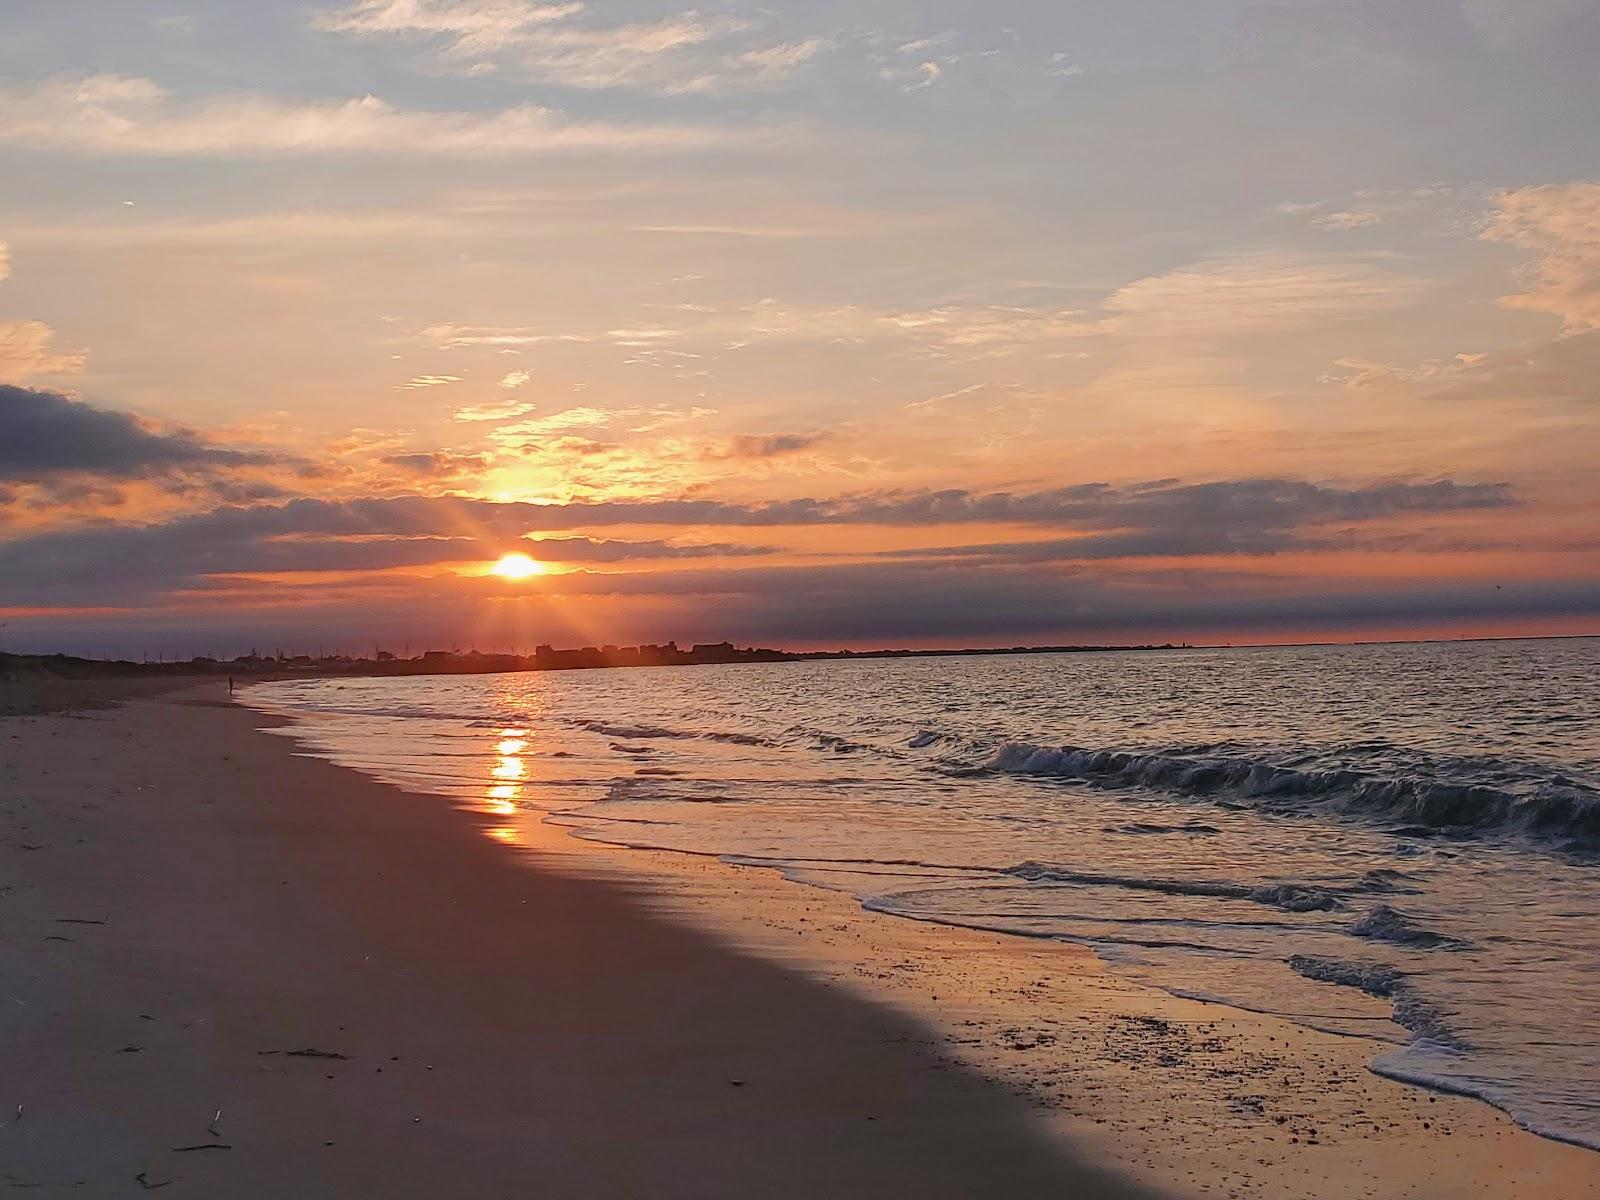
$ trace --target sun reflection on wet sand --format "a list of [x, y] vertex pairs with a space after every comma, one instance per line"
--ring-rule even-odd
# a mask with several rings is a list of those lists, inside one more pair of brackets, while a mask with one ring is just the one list
[[513, 815], [519, 810], [516, 801], [520, 798], [521, 786], [510, 784], [499, 784], [491, 787], [488, 792], [487, 810], [494, 815], [509, 816]]

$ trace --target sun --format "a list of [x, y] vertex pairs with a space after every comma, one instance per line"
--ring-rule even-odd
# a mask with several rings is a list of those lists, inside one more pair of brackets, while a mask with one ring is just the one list
[[506, 553], [490, 569], [491, 574], [510, 580], [522, 580], [546, 574], [548, 570], [546, 565], [522, 553]]

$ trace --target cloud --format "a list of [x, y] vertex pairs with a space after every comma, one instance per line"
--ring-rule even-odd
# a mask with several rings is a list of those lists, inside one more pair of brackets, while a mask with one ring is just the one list
[[666, 94], [702, 94], [770, 87], [788, 80], [825, 47], [820, 37], [747, 45], [745, 38], [759, 37], [763, 22], [731, 15], [706, 15], [692, 10], [651, 20], [609, 24], [586, 21], [589, 11], [582, 3], [541, 3], [530, 0], [359, 0], [351, 5], [319, 14], [312, 24], [325, 31], [350, 35], [425, 38], [442, 64], [476, 74], [502, 70], [538, 82], [576, 89], [631, 89]]
[[51, 350], [54, 333], [50, 326], [38, 321], [0, 322], [0, 380], [19, 382], [41, 375], [75, 374], [83, 369], [87, 355], [83, 351], [58, 353]]
[[493, 112], [402, 109], [374, 96], [296, 103], [252, 93], [183, 102], [149, 79], [111, 75], [51, 78], [32, 87], [0, 88], [0, 144], [99, 156], [273, 158], [356, 154], [501, 159], [562, 152], [666, 152], [739, 145], [774, 135], [713, 127], [572, 120], [551, 109], [529, 104]]
[[431, 451], [386, 455], [379, 460], [382, 465], [395, 469], [416, 480], [428, 479], [436, 481], [456, 478], [465, 474], [477, 475], [488, 469], [491, 464], [488, 456], [480, 454], [464, 454], [445, 451]]
[[[167, 624], [180, 635], [211, 627], [243, 638], [266, 637], [275, 620], [284, 629], [450, 641], [463, 628], [485, 628], [496, 586], [453, 577], [450, 564], [486, 561], [512, 547], [581, 569], [550, 576], [535, 594], [518, 594], [517, 626], [560, 634], [573, 598], [631, 636], [794, 642], [1014, 637], [1020, 640], [1165, 640], [1228, 631], [1384, 628], [1406, 620], [1437, 628], [1452, 620], [1592, 616], [1600, 599], [1591, 579], [1508, 580], [1503, 588], [1430, 579], [1426, 586], [1299, 574], [1291, 579], [1212, 565], [1151, 570], [1129, 560], [1191, 553], [1238, 556], [1292, 546], [1302, 530], [1325, 530], [1330, 543], [1350, 525], [1408, 515], [1507, 510], [1519, 500], [1504, 484], [1393, 482], [1340, 486], [1274, 478], [1192, 484], [1169, 480], [1122, 487], [1093, 483], [1030, 493], [912, 492], [746, 503], [705, 499], [537, 504], [426, 495], [232, 506], [146, 525], [99, 525], [0, 541], [0, 605], [134, 607], [125, 618], [93, 628], [100, 645], [118, 629]], [[842, 524], [912, 526], [1031, 525], [1061, 533], [1041, 548], [996, 542], [817, 564], [717, 562], [773, 559], [779, 548], [706, 538], [705, 529]], [[682, 528], [694, 538], [607, 539], [595, 532], [607, 526]], [[30, 625], [59, 639], [72, 626], [69, 612]]]
[[1372, 210], [1342, 210], [1314, 217], [1310, 223], [1316, 228], [1335, 231], [1348, 231], [1381, 224], [1385, 218], [1382, 213]]
[[322, 13], [314, 18], [313, 26], [327, 31], [364, 34], [406, 33], [447, 36], [452, 50], [465, 55], [496, 50], [535, 27], [557, 21], [581, 12], [583, 3], [535, 3], [524, 0], [361, 0], [343, 9]]
[[761, 557], [778, 553], [774, 547], [742, 545], [727, 543], [690, 543], [667, 540], [635, 541], [569, 537], [526, 539], [522, 545], [526, 552], [541, 560], [559, 563], [619, 563], [639, 560]]
[[1504, 298], [1508, 307], [1560, 316], [1567, 330], [1600, 329], [1600, 183], [1588, 182], [1517, 189], [1502, 194], [1496, 212], [1482, 236], [1539, 253], [1531, 278], [1531, 290]]
[[756, 435], [736, 435], [723, 445], [709, 448], [704, 456], [712, 459], [759, 459], [780, 457], [810, 449], [828, 440], [832, 435], [826, 432]]
[[466, 406], [455, 411], [453, 419], [460, 422], [487, 422], [508, 420], [525, 414], [534, 410], [535, 405], [525, 402], [506, 399], [481, 404]]
[[515, 370], [507, 374], [500, 380], [499, 385], [502, 389], [512, 390], [523, 386], [531, 380], [531, 373], [526, 370]]
[[679, 308], [683, 323], [587, 330], [560, 330], [531, 327], [469, 327], [447, 324], [428, 326], [421, 333], [441, 348], [492, 347], [511, 348], [556, 342], [605, 343], [646, 352], [682, 342], [738, 348], [770, 342], [826, 342], [840, 344], [899, 342], [921, 347], [933, 355], [1001, 353], [1017, 347], [1095, 336], [1105, 332], [1104, 324], [1079, 310], [991, 305], [952, 305], [926, 309], [877, 310], [855, 305], [816, 309], [796, 308], [770, 299], [729, 309]]
[[510, 348], [554, 342], [589, 342], [592, 337], [582, 334], [542, 332], [519, 327], [463, 326], [446, 323], [425, 327], [421, 334], [447, 350], [471, 347], [495, 347]]
[[449, 375], [419, 375], [414, 377], [402, 386], [406, 390], [416, 390], [448, 385], [461, 382], [461, 377]]
[[[1517, 502], [1507, 485], [1387, 482], [1347, 488], [1276, 478], [1193, 484], [1164, 481], [1127, 487], [1093, 483], [1033, 493], [977, 493], [966, 491], [883, 493], [751, 503], [698, 499], [532, 503], [421, 495], [343, 500], [296, 499], [285, 503], [221, 508], [155, 525], [106, 527], [13, 542], [8, 561], [19, 572], [24, 565], [57, 562], [67, 547], [90, 546], [105, 561], [134, 561], [142, 576], [171, 552], [198, 555], [206, 548], [328, 542], [468, 538], [480, 543], [609, 527], [766, 528], [839, 525], [929, 527], [986, 524], [1030, 525], [1079, 533], [1165, 538], [1140, 548], [1129, 542], [1122, 555], [1170, 555], [1170, 539], [1205, 539], [1225, 552], [1258, 552], [1265, 538], [1304, 526], [1381, 520], [1392, 516], [1503, 509]], [[115, 457], [129, 471], [164, 454], [181, 460], [213, 451], [181, 441], [175, 446]], [[288, 562], [276, 549], [261, 561]], [[84, 442], [74, 439], [80, 459]]]
[[1423, 282], [1362, 260], [1313, 261], [1274, 255], [1251, 255], [1238, 258], [1206, 261], [1134, 281], [1108, 294], [1097, 309], [1065, 308], [1049, 304], [943, 304], [925, 308], [797, 307], [772, 298], [724, 309], [695, 306], [655, 309], [651, 324], [602, 329], [432, 325], [421, 333], [441, 348], [489, 347], [512, 348], [556, 342], [603, 343], [655, 352], [674, 343], [737, 349], [769, 343], [901, 344], [928, 357], [945, 359], [986, 358], [1046, 347], [1066, 354], [1066, 344], [1111, 338], [1180, 338], [1205, 341], [1265, 334], [1381, 315], [1414, 303], [1422, 295]]
[[160, 431], [133, 415], [96, 408], [57, 393], [0, 385], [0, 480], [38, 482], [62, 475], [92, 475], [117, 479], [144, 478], [161, 473], [216, 469], [272, 461], [271, 456], [214, 445], [188, 430]]
[[[584, 537], [514, 538], [488, 527], [453, 527], [436, 532], [386, 532], [382, 527], [357, 524], [337, 532], [290, 520], [259, 522], [249, 516], [262, 510], [227, 508], [155, 524], [89, 527], [0, 542], [0, 605], [34, 602], [82, 604], [136, 601], [193, 589], [221, 576], [380, 572], [403, 568], [438, 568], [490, 560], [512, 546], [555, 563], [616, 564], [639, 561], [763, 556], [776, 552], [769, 547], [662, 540], [618, 540]], [[289, 515], [313, 511], [289, 505]]]
[[9, 251], [6, 243], [0, 241], [0, 281], [3, 281], [9, 277], [10, 273]]
[[1379, 315], [1413, 304], [1421, 292], [1421, 282], [1363, 261], [1309, 261], [1269, 254], [1197, 263], [1165, 274], [1141, 279], [1116, 290], [1105, 302], [1113, 331], [1148, 336], [1227, 336], [1253, 334]]
[[[504, 629], [506, 637], [571, 644], [589, 640], [598, 614], [619, 637], [692, 641], [726, 638], [760, 644], [915, 644], [936, 639], [1007, 643], [1214, 640], [1370, 629], [1389, 635], [1399, 628], [1441, 632], [1465, 622], [1564, 620], [1600, 617], [1600, 596], [1591, 579], [1509, 580], [1501, 587], [1485, 583], [1359, 583], [1312, 577], [1294, 583], [1206, 569], [1133, 573], [1105, 567], [1092, 573], [1040, 566], [896, 561], [811, 566], [694, 564], [681, 569], [606, 572], [582, 570], [547, 577], [536, 591], [519, 593], [513, 610], [492, 600], [500, 586], [464, 587], [462, 579], [402, 577], [294, 589], [294, 605], [283, 604], [281, 587], [224, 579], [198, 583], [173, 607], [142, 606], [111, 619], [105, 615], [13, 618], [7, 640], [53, 648], [76, 640], [88, 646], [162, 644], [204, 647], [218, 637], [241, 650], [255, 643], [304, 644], [312, 627], [318, 640], [406, 639], [414, 646], [457, 644], [463, 630]], [[105, 547], [88, 543], [63, 551], [61, 575], [42, 574], [11, 547], [0, 545], [0, 604], [50, 603], [93, 596], [119, 607], [144, 591], [103, 571]], [[328, 547], [328, 570], [461, 549], [445, 546], [344, 546]], [[281, 553], [312, 555], [285, 542]], [[584, 627], [572, 625], [573, 610], [584, 613]]]

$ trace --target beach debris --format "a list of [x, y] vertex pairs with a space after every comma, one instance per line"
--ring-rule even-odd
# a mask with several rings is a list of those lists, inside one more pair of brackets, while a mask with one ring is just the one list
[[170, 1185], [174, 1181], [170, 1179], [158, 1181], [151, 1181], [148, 1176], [148, 1172], [140, 1172], [135, 1176], [135, 1180], [146, 1190], [152, 1190]]
[[345, 1061], [350, 1061], [353, 1057], [342, 1053], [322, 1050], [314, 1048], [306, 1048], [290, 1050], [257, 1050], [258, 1057], [277, 1056]]
[[220, 1150], [227, 1151], [233, 1148], [230, 1144], [215, 1142], [173, 1148], [171, 1153], [184, 1153], [200, 1151]]
[[56, 919], [56, 923], [91, 925], [98, 925], [102, 926], [108, 924], [109, 920], [109, 916], [99, 919], [75, 918], [60, 918]]
[[222, 1111], [219, 1107], [207, 1128], [207, 1132], [213, 1136], [219, 1136], [218, 1126], [222, 1115]]

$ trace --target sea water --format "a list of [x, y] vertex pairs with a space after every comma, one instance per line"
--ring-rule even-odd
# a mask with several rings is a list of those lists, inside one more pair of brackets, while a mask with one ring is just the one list
[[1535, 1132], [1600, 1149], [1600, 639], [845, 660], [708, 667], [280, 682], [251, 690], [252, 701], [294, 718], [292, 733], [313, 751], [408, 788], [546, 812], [581, 838], [708, 854], [776, 868], [805, 883], [851, 892], [868, 908], [914, 920], [1090, 944], [1117, 969], [1174, 992], [1274, 1014], [1372, 1043], [1372, 1069], [1395, 1078], [1483, 1098]]

